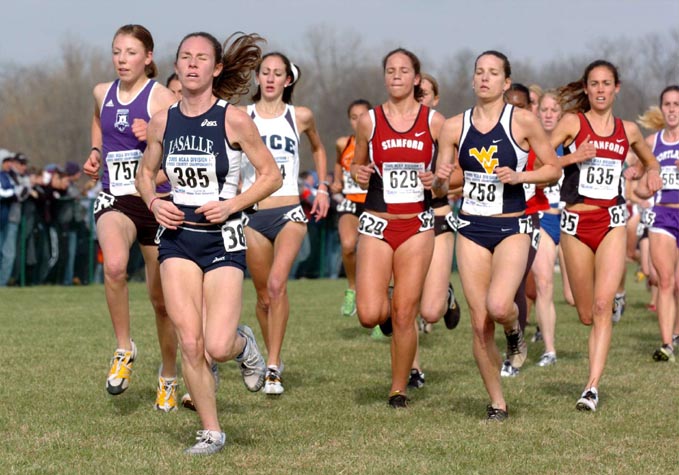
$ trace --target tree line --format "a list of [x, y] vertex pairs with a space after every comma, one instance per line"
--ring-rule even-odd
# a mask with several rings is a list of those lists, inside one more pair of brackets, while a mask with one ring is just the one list
[[[70, 39], [61, 44], [60, 58], [49, 64], [42, 63], [19, 67], [3, 67], [0, 76], [0, 148], [24, 152], [36, 166], [72, 161], [83, 162], [90, 148], [90, 127], [94, 104], [91, 91], [97, 82], [110, 81], [115, 77], [108, 51], [93, 50], [86, 42]], [[385, 100], [381, 60], [386, 52], [367, 48], [359, 35], [317, 27], [307, 31], [302, 51], [281, 50], [302, 68], [302, 77], [295, 90], [293, 102], [311, 108], [315, 114], [318, 128], [328, 153], [329, 163], [335, 160], [334, 144], [337, 137], [350, 133], [346, 111], [348, 104], [359, 97], [378, 104]], [[633, 121], [651, 105], [657, 105], [659, 92], [667, 85], [679, 83], [679, 62], [676, 57], [679, 46], [679, 28], [665, 33], [655, 33], [638, 39], [622, 38], [599, 40], [585, 51], [538, 64], [526, 59], [512, 60], [513, 81], [529, 85], [535, 83], [548, 90], [578, 79], [588, 63], [595, 59], [607, 59], [617, 66], [621, 74], [622, 88], [615, 107], [616, 115]], [[474, 103], [471, 81], [474, 59], [481, 52], [464, 48], [452, 50], [447, 57], [431, 59], [426, 52], [414, 51], [421, 58], [423, 70], [435, 76], [439, 82], [441, 101], [438, 110], [447, 117], [461, 112]], [[156, 61], [162, 74], [157, 78], [162, 84], [171, 72], [174, 52], [156, 51]], [[302, 147], [302, 168], [313, 168], [308, 147]], [[250, 97], [243, 97], [240, 103], [247, 103]], [[265, 49], [276, 49], [274, 44]]]

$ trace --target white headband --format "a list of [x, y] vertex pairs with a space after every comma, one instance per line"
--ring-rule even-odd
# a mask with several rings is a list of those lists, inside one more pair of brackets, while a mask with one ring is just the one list
[[296, 83], [299, 77], [299, 70], [295, 64], [291, 62], [290, 61], [290, 66], [292, 73], [293, 78], [290, 84], [289, 83], [290, 86]]

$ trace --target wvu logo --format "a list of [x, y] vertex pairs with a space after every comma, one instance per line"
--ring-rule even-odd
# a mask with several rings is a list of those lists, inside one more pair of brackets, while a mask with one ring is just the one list
[[476, 148], [470, 149], [469, 153], [481, 164], [485, 171], [489, 174], [493, 173], [494, 169], [498, 166], [499, 162], [497, 158], [494, 158], [494, 156], [497, 152], [497, 145], [492, 145], [487, 150], [484, 146], [480, 151]]

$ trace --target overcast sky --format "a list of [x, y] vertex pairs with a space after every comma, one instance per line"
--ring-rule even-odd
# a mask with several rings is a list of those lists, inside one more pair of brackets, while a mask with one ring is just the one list
[[569, 54], [587, 54], [600, 39], [639, 38], [651, 32], [663, 33], [679, 26], [679, 0], [448, 0], [347, 0], [337, 1], [315, 0], [163, 0], [110, 1], [88, 0], [6, 0], [0, 8], [0, 19], [3, 27], [0, 42], [0, 66], [13, 63], [32, 64], [58, 57], [61, 44], [70, 37], [107, 52], [116, 28], [127, 23], [140, 23], [150, 29], [156, 42], [156, 54], [165, 57], [175, 51], [178, 41], [187, 33], [199, 30], [209, 31], [223, 41], [232, 31], [256, 32], [269, 39], [272, 44], [290, 54], [305, 50], [304, 37], [310, 28], [322, 26], [346, 34], [359, 34], [365, 45], [378, 51], [380, 56], [396, 46], [403, 46], [424, 57], [444, 58], [465, 47], [477, 53], [490, 48], [503, 50], [511, 59], [528, 59], [537, 64]]

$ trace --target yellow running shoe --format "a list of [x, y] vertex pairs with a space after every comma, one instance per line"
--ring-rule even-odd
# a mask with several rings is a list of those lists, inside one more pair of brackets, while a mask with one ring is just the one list
[[111, 361], [111, 366], [106, 383], [106, 390], [112, 395], [118, 395], [124, 392], [128, 387], [132, 369], [132, 365], [137, 355], [137, 347], [131, 339], [132, 350], [117, 349]]
[[156, 410], [161, 410], [165, 412], [170, 412], [178, 409], [176, 396], [177, 388], [177, 378], [164, 378], [159, 375], [156, 401], [154, 406]]

